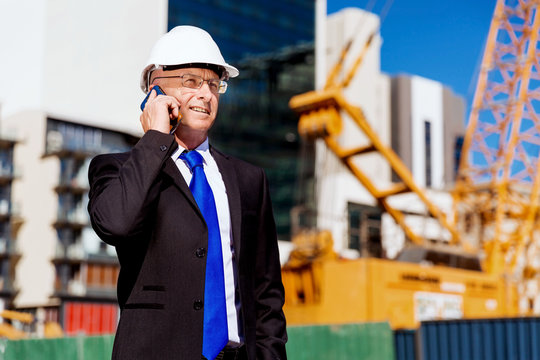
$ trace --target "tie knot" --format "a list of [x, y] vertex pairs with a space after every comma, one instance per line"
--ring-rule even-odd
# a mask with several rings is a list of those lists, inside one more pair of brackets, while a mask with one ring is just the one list
[[203, 163], [203, 158], [201, 154], [199, 154], [196, 150], [192, 150], [194, 151], [185, 152], [180, 155], [180, 158], [186, 161], [191, 171], [193, 172], [195, 167], [200, 166], [202, 167]]

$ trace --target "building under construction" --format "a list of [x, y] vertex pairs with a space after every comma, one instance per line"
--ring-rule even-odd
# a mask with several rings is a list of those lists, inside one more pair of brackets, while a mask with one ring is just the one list
[[[387, 321], [393, 329], [413, 328], [429, 320], [537, 315], [540, 311], [538, 275], [538, 202], [540, 186], [537, 102], [538, 70], [537, 52], [538, 30], [537, 1], [499, 1], [495, 9], [468, 126], [465, 130], [465, 101], [439, 82], [412, 75], [390, 76], [380, 71], [380, 18], [360, 9], [347, 9], [326, 18], [326, 11], [318, 13], [315, 46], [313, 40], [313, 1], [300, 1], [289, 19], [302, 18], [310, 30], [300, 29], [299, 22], [264, 16], [268, 11], [242, 5], [229, 9], [236, 17], [260, 15], [261, 33], [244, 38], [243, 48], [230, 47], [247, 79], [238, 83], [238, 96], [252, 95], [247, 101], [228, 100], [216, 140], [225, 151], [240, 155], [242, 146], [257, 146], [272, 153], [247, 159], [268, 169], [273, 187], [286, 291], [286, 314], [290, 325]], [[68, 1], [55, 2], [42, 18], [26, 21], [35, 34], [46, 28], [44, 38], [32, 38], [30, 49], [42, 49], [43, 67], [35, 67], [35, 56], [19, 64], [29, 70], [15, 79], [8, 62], [0, 71], [7, 83], [36, 80], [36, 92], [25, 93], [32, 101], [23, 104], [18, 87], [2, 88], [0, 205], [1, 307], [37, 313], [45, 309], [45, 320], [58, 321], [68, 335], [112, 333], [117, 315], [114, 286], [118, 266], [111, 248], [104, 247], [91, 231], [84, 211], [87, 188], [84, 174], [89, 158], [97, 152], [126, 150], [137, 138], [140, 92], [125, 79], [137, 79], [146, 50], [159, 35], [180, 22], [220, 24], [204, 11], [204, 1], [187, 3], [180, 1], [162, 1], [155, 7], [139, 1], [140, 9], [124, 20], [127, 32], [113, 31], [115, 20], [97, 30], [95, 54], [114, 54], [109, 57], [79, 56], [90, 48], [87, 27], [72, 26], [71, 19], [80, 12], [87, 19], [100, 17], [99, 5], [74, 10]], [[243, 51], [259, 44], [270, 27], [262, 21], [281, 23], [297, 36], [284, 36], [286, 31], [272, 33], [275, 49], [259, 48], [247, 57]], [[225, 44], [233, 37], [231, 30], [219, 25], [217, 38]], [[294, 171], [306, 168], [297, 182], [303, 194], [294, 200]], [[119, 90], [114, 103], [107, 92], [96, 92], [106, 83]], [[123, 68], [127, 78], [112, 78], [104, 68]], [[74, 78], [85, 85], [78, 95], [64, 91], [74, 86]], [[287, 110], [289, 97], [312, 89], [314, 72], [316, 91], [293, 97]], [[222, 2], [214, 16], [218, 21], [228, 5]], [[137, 51], [133, 50], [132, 37], [138, 37]], [[238, 138], [229, 137], [232, 123]], [[122, 13], [121, 4], [109, 12]], [[121, 108], [117, 102], [135, 105]], [[121, 59], [129, 52], [130, 63]], [[303, 75], [304, 81], [290, 81]]]
[[[501, 1], [495, 7], [467, 131], [462, 126], [463, 102], [438, 83], [415, 77], [398, 77], [390, 81], [379, 72], [379, 41], [377, 17], [357, 10], [349, 10], [329, 18], [326, 30], [329, 56], [326, 83], [318, 89], [292, 98], [290, 105], [299, 115], [299, 133], [309, 139], [317, 139], [317, 228], [299, 230], [290, 259], [283, 272], [287, 291], [286, 312], [291, 323], [340, 323], [354, 321], [389, 321], [393, 328], [412, 328], [427, 320], [531, 316], [540, 313], [537, 235], [537, 214], [540, 186], [537, 102], [539, 4], [534, 1]], [[359, 251], [351, 255], [352, 243]]]

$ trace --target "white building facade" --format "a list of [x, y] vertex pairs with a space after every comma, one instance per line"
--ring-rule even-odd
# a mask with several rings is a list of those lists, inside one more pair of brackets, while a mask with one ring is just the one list
[[[77, 2], [65, 0], [32, 0], [28, 1], [0, 0], [0, 78], [0, 138], [14, 139], [16, 143], [13, 160], [18, 175], [13, 182], [11, 196], [13, 215], [21, 223], [13, 235], [20, 258], [15, 269], [15, 282], [18, 293], [12, 306], [22, 308], [54, 307], [57, 320], [63, 323], [66, 332], [76, 333], [82, 329], [85, 312], [101, 321], [105, 328], [94, 332], [114, 330], [116, 319], [115, 291], [110, 283], [115, 284], [118, 267], [113, 248], [105, 247], [90, 228], [86, 209], [88, 185], [87, 168], [90, 157], [97, 152], [126, 149], [134, 139], [141, 135], [139, 106], [144, 96], [139, 87], [140, 74], [152, 45], [167, 29], [167, 0], [149, 1], [137, 0]], [[69, 317], [73, 326], [67, 330], [64, 320]]]

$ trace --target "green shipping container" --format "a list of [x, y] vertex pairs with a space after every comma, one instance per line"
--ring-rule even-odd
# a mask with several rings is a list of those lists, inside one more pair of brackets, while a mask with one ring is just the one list
[[357, 324], [326, 325], [316, 326], [292, 326], [287, 329], [289, 337], [287, 345], [287, 354], [289, 359], [294, 360], [331, 360], [395, 360], [393, 337], [395, 336], [387, 323], [359, 323]]

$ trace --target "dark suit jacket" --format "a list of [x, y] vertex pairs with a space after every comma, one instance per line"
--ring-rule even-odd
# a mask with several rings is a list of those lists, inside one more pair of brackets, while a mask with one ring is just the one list
[[[206, 260], [207, 234], [206, 224], [184, 179], [170, 156], [178, 147], [173, 136], [149, 130], [129, 153], [99, 155], [92, 160], [89, 171], [90, 188], [88, 208], [93, 228], [104, 241], [115, 246], [121, 267], [118, 283], [118, 297], [121, 313], [113, 350], [113, 359], [200, 359], [202, 350], [204, 284]], [[283, 309], [284, 296], [274, 222], [266, 177], [261, 169], [210, 148], [221, 172], [229, 200], [237, 277], [237, 291], [241, 304], [241, 322], [249, 359], [285, 359], [285, 343], [287, 339]]]

